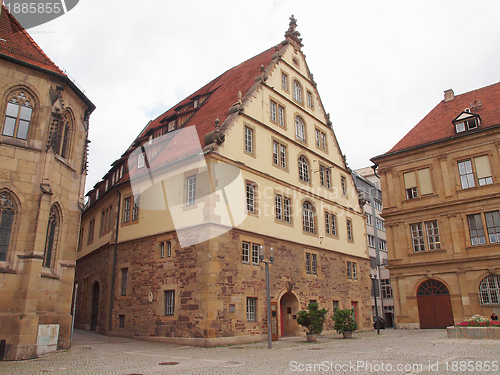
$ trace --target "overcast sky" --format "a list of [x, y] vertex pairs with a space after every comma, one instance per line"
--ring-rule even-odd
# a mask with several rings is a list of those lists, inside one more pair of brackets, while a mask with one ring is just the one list
[[74, 79], [97, 108], [90, 118], [90, 167], [86, 190], [91, 189], [110, 168], [110, 164], [122, 154], [148, 122], [225, 71], [282, 41], [292, 14], [296, 17], [309, 67], [314, 76], [325, 110], [329, 112], [342, 153], [346, 155], [349, 166], [354, 169], [371, 165], [370, 158], [388, 151], [419, 121], [444, 98], [444, 90], [450, 89], [459, 94], [492, 84], [500, 81], [500, 0], [481, 1], [444, 0], [404, 1], [365, 0], [353, 1], [255, 0], [240, 2], [232, 0], [188, 1], [158, 0], [81, 0], [75, 8], [62, 17], [28, 31], [50, 58]]

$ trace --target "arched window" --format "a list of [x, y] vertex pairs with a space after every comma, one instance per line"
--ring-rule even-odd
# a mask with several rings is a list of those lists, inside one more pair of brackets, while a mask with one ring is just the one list
[[299, 178], [303, 181], [307, 183], [309, 183], [310, 179], [309, 174], [309, 165], [307, 160], [304, 156], [300, 156], [298, 160]]
[[293, 84], [293, 99], [298, 103], [302, 104], [302, 89], [298, 81], [294, 79]]
[[437, 280], [432, 279], [428, 280], [427, 280], [420, 285], [417, 291], [417, 295], [419, 296], [436, 295], [446, 295], [450, 294], [446, 286], [441, 282]]
[[49, 216], [49, 218], [46, 239], [45, 245], [44, 258], [42, 266], [48, 268], [52, 267], [53, 260], [57, 247], [58, 237], [60, 225], [60, 216], [59, 211], [56, 205], [52, 205]]
[[17, 212], [17, 208], [14, 200], [8, 192], [4, 191], [0, 191], [0, 261], [6, 261], [13, 228], [14, 224], [14, 220]]
[[490, 275], [482, 280], [479, 289], [479, 296], [481, 305], [494, 304], [500, 304], [500, 275]]
[[303, 213], [302, 211], [303, 217], [303, 230], [306, 232], [311, 233], [315, 233], [314, 216], [313, 206], [308, 202], [304, 202], [302, 207]]
[[58, 125], [56, 143], [55, 148], [55, 152], [64, 158], [68, 158], [70, 151], [70, 147], [72, 128], [72, 121], [69, 112], [65, 112], [62, 117]]
[[30, 123], [32, 117], [34, 101], [33, 100], [26, 91], [18, 90], [12, 93], [8, 98], [5, 113], [4, 127], [2, 133], [3, 135], [20, 139], [27, 139]]
[[305, 143], [306, 142], [306, 138], [305, 127], [303, 120], [298, 116], [296, 116], [295, 119], [295, 127], [296, 139], [300, 141]]

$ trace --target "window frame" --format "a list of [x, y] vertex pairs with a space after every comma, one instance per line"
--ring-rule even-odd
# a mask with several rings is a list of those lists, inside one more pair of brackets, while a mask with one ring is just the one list
[[[5, 250], [0, 253], [0, 262], [5, 262], [10, 258], [10, 254], [15, 247], [15, 238], [17, 230], [17, 224], [20, 213], [18, 204], [14, 194], [10, 190], [4, 189], [0, 191], [0, 234], [5, 235], [2, 246]], [[8, 212], [8, 216], [4, 213]], [[2, 228], [3, 224], [6, 227]]]
[[[283, 224], [292, 225], [292, 199], [284, 194], [275, 192], [275, 221]], [[279, 200], [279, 205], [278, 203]]]
[[303, 233], [312, 235], [316, 235], [316, 227], [315, 220], [316, 216], [314, 204], [306, 200], [302, 204], [302, 229]]
[[306, 124], [302, 117], [298, 115], [295, 115], [294, 121], [295, 133], [295, 140], [302, 143], [303, 144], [307, 144], [307, 135]]
[[309, 184], [311, 183], [310, 172], [310, 165], [308, 160], [306, 156], [304, 155], [299, 155], [298, 160], [298, 167], [299, 181], [303, 182], [304, 183]]
[[[31, 138], [30, 135], [32, 127], [35, 122], [35, 117], [38, 104], [35, 100], [35, 96], [30, 91], [23, 87], [14, 89], [9, 92], [4, 103], [4, 107], [2, 122], [2, 130], [0, 135], [14, 139], [17, 139], [22, 141], [26, 141]], [[30, 111], [29, 116], [29, 120], [21, 117], [22, 108], [29, 108]], [[8, 126], [12, 127], [12, 134], [6, 132], [7, 126], [7, 119], [14, 119], [14, 123]], [[27, 122], [26, 130], [23, 130], [23, 135], [25, 132], [25, 137], [19, 135], [21, 122]], [[16, 106], [16, 113], [15, 119], [9, 111], [9, 105]]]
[[164, 316], [175, 316], [175, 290], [169, 289], [170, 290], [165, 290], [163, 291], [164, 297]]
[[280, 141], [276, 138], [272, 137], [272, 165], [283, 170], [288, 171], [288, 145], [285, 143]]
[[195, 174], [186, 177], [186, 198], [185, 205], [188, 206], [194, 206], [196, 205], [196, 201], [197, 179], [197, 175]]
[[50, 209], [44, 248], [44, 257], [42, 263], [42, 268], [48, 269], [52, 269], [55, 263], [58, 248], [61, 229], [61, 216], [59, 208], [57, 204], [53, 204]]
[[293, 79], [292, 84], [292, 97], [295, 103], [302, 105], [303, 105], [303, 89], [301, 84], [297, 79]]
[[346, 223], [347, 237], [347, 241], [350, 242], [354, 242], [354, 233], [353, 222], [351, 218], [346, 218]]
[[257, 300], [259, 300], [255, 297], [247, 297], [246, 300], [246, 312], [247, 322], [257, 322]]
[[337, 215], [334, 213], [327, 211], [325, 211], [325, 231], [326, 235], [333, 237], [338, 238], [338, 226]]
[[247, 124], [245, 124], [244, 129], [244, 152], [249, 155], [254, 156], [255, 156], [255, 129], [254, 127]]
[[[482, 154], [473, 156], [464, 159], [460, 159], [456, 160], [458, 173], [458, 178], [461, 190], [466, 190], [472, 188], [490, 185], [494, 183], [493, 176], [491, 169], [490, 154]], [[487, 168], [489, 171], [489, 175], [484, 177], [479, 178], [478, 165], [478, 161], [485, 158], [487, 164]], [[462, 164], [467, 162], [470, 163], [470, 172], [465, 168], [462, 174], [461, 165]], [[465, 181], [462, 177], [466, 176]], [[467, 186], [464, 186], [466, 181]], [[471, 185], [472, 182], [475, 185]]]
[[500, 305], [500, 275], [496, 274], [490, 274], [482, 279], [479, 285], [478, 291], [480, 304], [481, 306], [485, 306]]

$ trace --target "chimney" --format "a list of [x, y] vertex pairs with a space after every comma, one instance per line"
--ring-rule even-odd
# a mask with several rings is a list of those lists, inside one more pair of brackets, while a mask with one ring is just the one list
[[449, 90], [444, 91], [444, 101], [446, 102], [450, 101], [454, 99], [454, 93], [452, 89], [447, 89]]

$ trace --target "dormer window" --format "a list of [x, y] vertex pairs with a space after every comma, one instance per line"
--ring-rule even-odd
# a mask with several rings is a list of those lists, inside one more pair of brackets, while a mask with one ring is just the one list
[[168, 127], [167, 131], [170, 132], [174, 130], [175, 130], [175, 120], [173, 120], [168, 123]]
[[480, 123], [480, 119], [479, 115], [471, 113], [470, 109], [466, 108], [453, 122], [455, 129], [456, 133], [458, 134], [469, 130], [473, 130], [478, 128]]

